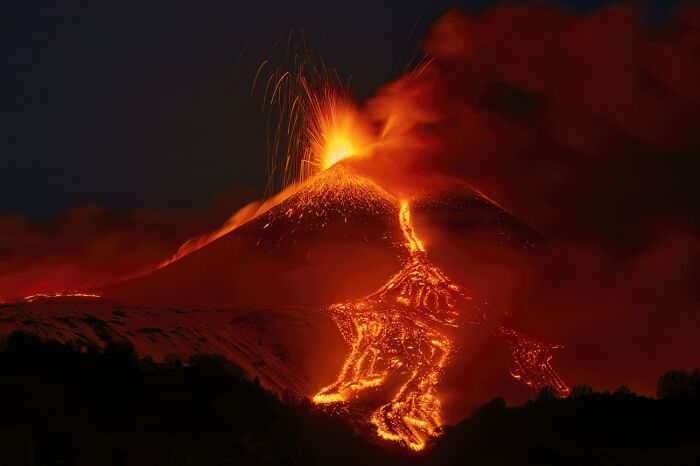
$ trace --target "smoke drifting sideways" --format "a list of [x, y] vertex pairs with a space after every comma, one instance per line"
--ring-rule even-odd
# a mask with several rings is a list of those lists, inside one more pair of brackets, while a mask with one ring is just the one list
[[[700, 297], [696, 281], [700, 275], [699, 188], [695, 175], [700, 172], [700, 133], [696, 130], [700, 114], [700, 8], [678, 9], [669, 24], [645, 27], [641, 11], [631, 6], [620, 6], [577, 17], [551, 7], [504, 5], [475, 17], [453, 9], [435, 23], [422, 45], [428, 65], [385, 86], [367, 104], [367, 112], [398, 140], [409, 142], [378, 148], [374, 157], [394, 165], [392, 180], [415, 187], [414, 177], [447, 175], [462, 178], [551, 239], [533, 256], [518, 256], [484, 248], [468, 249], [457, 229], [441, 229], [436, 218], [415, 220], [435, 263], [459, 283], [480, 291], [493, 306], [507, 310], [527, 329], [565, 345], [558, 363], [571, 383], [587, 383], [601, 389], [613, 389], [623, 383], [644, 394], [654, 394], [654, 375], [672, 367], [694, 367], [700, 359], [700, 348], [692, 342], [700, 330]], [[475, 263], [488, 263], [490, 267], [469, 270]]]
[[220, 226], [230, 224], [233, 219], [226, 220], [232, 211], [237, 211], [250, 202], [252, 195], [238, 190], [232, 190], [219, 198], [213, 205], [203, 209], [177, 210], [141, 209], [119, 211], [93, 205], [70, 209], [51, 224], [39, 224], [19, 215], [0, 217], [0, 303], [40, 293], [64, 293], [88, 289], [150, 271], [158, 264], [175, 255], [178, 249], [194, 242]]

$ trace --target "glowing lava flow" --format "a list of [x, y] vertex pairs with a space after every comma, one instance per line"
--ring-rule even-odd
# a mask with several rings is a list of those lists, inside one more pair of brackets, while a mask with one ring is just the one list
[[[473, 299], [461, 291], [441, 270], [430, 263], [423, 246], [412, 227], [409, 203], [402, 200], [399, 219], [408, 255], [404, 267], [376, 292], [361, 300], [332, 305], [328, 309], [351, 349], [335, 382], [319, 391], [312, 399], [316, 404], [349, 403], [358, 400], [361, 393], [369, 389], [389, 391], [390, 401], [368, 413], [370, 422], [376, 427], [378, 436], [388, 440], [398, 441], [415, 450], [424, 449], [431, 437], [439, 435], [441, 428], [441, 404], [436, 392], [442, 372], [453, 348], [453, 342], [446, 333], [447, 328], [458, 326], [459, 303], [470, 303]], [[485, 314], [477, 312], [470, 315], [469, 324], [484, 326], [505, 339], [511, 350], [514, 368], [510, 374], [535, 389], [550, 385], [558, 396], [568, 395], [569, 388], [550, 367], [552, 352], [558, 346], [543, 344], [505, 327], [492, 325]]]
[[401, 271], [395, 275], [378, 291], [362, 300], [331, 306], [329, 310], [352, 349], [335, 383], [322, 389], [312, 400], [316, 403], [349, 402], [365, 389], [382, 385], [391, 385], [389, 379], [398, 386], [389, 402], [381, 406], [369, 416], [380, 437], [403, 442], [412, 449], [421, 450], [430, 438], [438, 433], [442, 424], [440, 402], [437, 396], [437, 383], [452, 348], [452, 342], [440, 327], [456, 326], [458, 313], [455, 307], [459, 289], [448, 280], [441, 271], [428, 262], [424, 248], [412, 229], [408, 202], [403, 201], [399, 215], [399, 219], [409, 257]]
[[26, 302], [32, 302], [41, 299], [47, 299], [67, 297], [95, 298], [100, 298], [101, 296], [97, 294], [90, 293], [74, 292], [58, 292], [56, 293], [39, 293], [27, 296], [22, 299]]

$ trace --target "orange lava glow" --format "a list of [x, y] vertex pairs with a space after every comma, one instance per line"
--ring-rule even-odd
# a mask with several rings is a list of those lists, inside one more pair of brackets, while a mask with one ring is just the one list
[[357, 134], [357, 130], [354, 126], [355, 117], [351, 108], [346, 108], [338, 112], [331, 111], [328, 119], [322, 122], [321, 136], [322, 144], [316, 149], [321, 155], [319, 156], [321, 168], [326, 169], [343, 159], [362, 151], [362, 144], [363, 138], [361, 134]]
[[332, 305], [328, 309], [351, 348], [335, 382], [321, 389], [312, 399], [317, 405], [347, 405], [359, 401], [364, 392], [389, 392], [388, 401], [364, 413], [380, 438], [398, 442], [416, 451], [424, 449], [431, 439], [439, 435], [442, 429], [441, 404], [438, 394], [438, 386], [445, 366], [448, 362], [455, 345], [446, 330], [464, 323], [484, 326], [507, 342], [513, 358], [512, 376], [537, 389], [550, 386], [559, 397], [569, 394], [569, 387], [553, 370], [550, 363], [556, 345], [547, 345], [522, 335], [514, 330], [491, 323], [488, 315], [474, 306], [473, 299], [429, 261], [425, 248], [413, 229], [409, 201], [403, 200], [400, 204], [398, 219], [405, 240], [403, 245], [408, 253], [402, 269], [377, 291], [360, 300]]
[[307, 89], [306, 100], [309, 114], [304, 136], [307, 141], [304, 147], [301, 162], [306, 168], [309, 175], [331, 167], [336, 163], [350, 156], [363, 153], [366, 149], [371, 139], [370, 133], [363, 123], [352, 101], [346, 94], [331, 86], [322, 86], [321, 91], [317, 92]]
[[355, 153], [355, 149], [354, 149], [350, 139], [341, 134], [330, 134], [327, 138], [327, 148], [323, 156], [323, 167], [325, 170], [339, 161], [352, 155]]
[[428, 262], [423, 246], [413, 231], [408, 201], [402, 201], [399, 215], [399, 221], [409, 255], [402, 270], [391, 278], [381, 289], [361, 300], [331, 306], [329, 310], [352, 349], [335, 382], [319, 391], [313, 398], [314, 403], [345, 403], [356, 399], [362, 391], [384, 385], [396, 386], [390, 400], [369, 413], [369, 421], [376, 427], [377, 433], [383, 439], [398, 441], [415, 450], [423, 449], [431, 437], [438, 434], [442, 425], [440, 400], [437, 395], [437, 387], [441, 373], [453, 347], [452, 341], [444, 332], [445, 327], [456, 326], [458, 315], [455, 298], [459, 291], [441, 271]]
[[31, 302], [42, 299], [47, 299], [67, 297], [97, 298], [101, 296], [97, 294], [76, 292], [58, 292], [56, 293], [39, 293], [27, 296], [22, 299], [26, 302]]

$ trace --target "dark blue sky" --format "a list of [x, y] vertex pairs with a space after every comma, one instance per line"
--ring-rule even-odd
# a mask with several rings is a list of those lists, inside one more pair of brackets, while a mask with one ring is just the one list
[[[5, 0], [0, 8], [0, 55], [3, 61], [0, 82], [3, 118], [0, 160], [0, 214], [23, 213], [38, 219], [49, 219], [69, 207], [95, 203], [114, 208], [152, 207], [177, 208], [207, 205], [224, 192], [237, 187], [262, 193], [266, 174], [265, 119], [258, 96], [250, 97], [250, 85], [257, 65], [267, 57], [280, 34], [302, 27], [312, 48], [344, 76], [352, 76], [353, 87], [360, 97], [369, 95], [377, 86], [397, 75], [416, 49], [416, 43], [433, 20], [448, 8], [457, 5], [476, 11], [488, 8], [494, 1], [413, 0], [357, 2], [279, 1], [262, 2], [214, 1], [34, 1]], [[554, 2], [581, 13], [615, 2], [599, 0], [562, 1]], [[648, 1], [653, 21], [666, 17], [673, 0]], [[241, 51], [252, 42], [241, 60], [237, 60]]]

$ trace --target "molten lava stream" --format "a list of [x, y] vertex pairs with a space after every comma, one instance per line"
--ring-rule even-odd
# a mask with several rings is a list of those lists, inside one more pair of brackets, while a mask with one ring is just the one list
[[[437, 394], [437, 386], [453, 347], [453, 342], [445, 333], [446, 328], [458, 326], [458, 303], [473, 304], [472, 299], [428, 260], [425, 249], [413, 230], [409, 203], [402, 200], [399, 219], [408, 254], [403, 268], [379, 290], [363, 299], [329, 306], [329, 311], [351, 349], [335, 382], [319, 391], [312, 399], [316, 404], [349, 403], [357, 400], [369, 389], [393, 390], [390, 401], [367, 413], [367, 418], [376, 428], [379, 437], [400, 442], [414, 450], [424, 449], [430, 439], [441, 432], [441, 404]], [[541, 343], [514, 330], [490, 322], [488, 315], [474, 311], [467, 323], [486, 327], [508, 343], [513, 360], [512, 376], [535, 389], [550, 385], [558, 396], [568, 395], [569, 389], [549, 365], [553, 352], [559, 346]]]
[[349, 402], [365, 389], [389, 384], [390, 379], [402, 381], [390, 401], [369, 414], [370, 422], [376, 426], [378, 435], [386, 439], [400, 441], [416, 451], [424, 448], [428, 440], [439, 432], [441, 424], [440, 402], [437, 396], [437, 384], [452, 347], [452, 341], [442, 332], [441, 327], [456, 325], [455, 293], [459, 289], [451, 284], [442, 272], [428, 262], [424, 248], [412, 229], [408, 201], [401, 203], [399, 219], [408, 252], [408, 258], [402, 270], [391, 278], [381, 289], [362, 300], [330, 306], [329, 310], [345, 338], [351, 345], [351, 351], [335, 383], [322, 389], [313, 399], [315, 403]]

